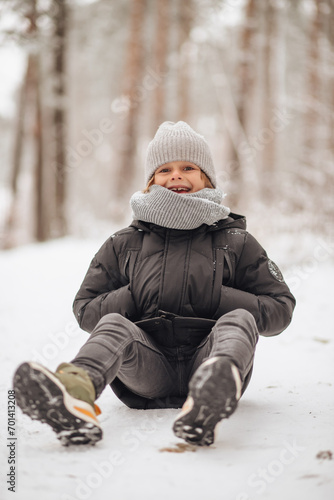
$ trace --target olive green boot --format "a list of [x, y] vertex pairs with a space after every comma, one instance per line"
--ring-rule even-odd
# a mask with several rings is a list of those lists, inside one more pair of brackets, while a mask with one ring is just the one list
[[87, 371], [70, 363], [61, 363], [56, 370], [55, 375], [62, 383], [65, 387], [68, 393], [75, 398], [86, 402], [94, 408], [95, 394], [95, 389], [93, 385], [92, 381]]
[[33, 419], [49, 424], [57, 435], [62, 444], [66, 446], [73, 444], [94, 444], [102, 438], [102, 430], [96, 417], [101, 413], [98, 407], [94, 404], [95, 396], [95, 390], [89, 375], [84, 369], [68, 363], [62, 363], [54, 373], [36, 362], [28, 362], [19, 366], [14, 376], [14, 386], [17, 402], [22, 411]]

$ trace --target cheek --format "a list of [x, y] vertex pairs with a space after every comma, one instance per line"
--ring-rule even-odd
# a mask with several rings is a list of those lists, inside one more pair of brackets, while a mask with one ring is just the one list
[[199, 188], [197, 189], [202, 189], [204, 188], [206, 183], [205, 182], [205, 178], [204, 180], [200, 174], [197, 180], [196, 185]]
[[153, 182], [154, 184], [164, 186], [164, 185], [166, 181], [166, 179], [159, 177], [161, 176], [156, 175]]

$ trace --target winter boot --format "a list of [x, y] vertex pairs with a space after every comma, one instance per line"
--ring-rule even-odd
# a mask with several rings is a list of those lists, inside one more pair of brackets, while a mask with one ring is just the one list
[[102, 438], [102, 430], [96, 416], [101, 413], [98, 407], [94, 404], [95, 394], [95, 389], [89, 375], [84, 369], [68, 363], [61, 363], [54, 374], [38, 363], [28, 362], [19, 366], [14, 376], [14, 386], [17, 403], [23, 412], [33, 419], [49, 424], [56, 433], [62, 444], [66, 446], [73, 444], [94, 444]]
[[216, 425], [221, 420], [228, 417], [235, 411], [239, 399], [240, 399], [242, 386], [239, 372], [235, 365], [230, 362], [228, 358], [224, 357], [212, 357], [203, 363], [197, 370], [190, 381], [188, 397], [174, 423], [173, 430], [176, 435], [189, 443], [201, 446], [210, 445], [214, 442]]

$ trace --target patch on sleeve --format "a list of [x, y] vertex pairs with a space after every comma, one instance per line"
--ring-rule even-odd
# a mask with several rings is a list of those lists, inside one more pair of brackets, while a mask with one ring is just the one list
[[284, 282], [284, 279], [282, 274], [279, 268], [272, 260], [268, 259], [268, 267], [271, 274], [276, 280], [280, 282]]

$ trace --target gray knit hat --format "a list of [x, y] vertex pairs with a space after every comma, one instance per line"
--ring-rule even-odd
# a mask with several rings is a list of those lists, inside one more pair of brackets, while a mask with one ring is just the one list
[[157, 168], [166, 163], [174, 161], [188, 161], [197, 165], [209, 178], [213, 186], [216, 187], [216, 176], [210, 149], [204, 137], [195, 132], [187, 123], [180, 121], [176, 123], [167, 121], [160, 125], [153, 140], [148, 145], [145, 169], [146, 184], [148, 183]]

